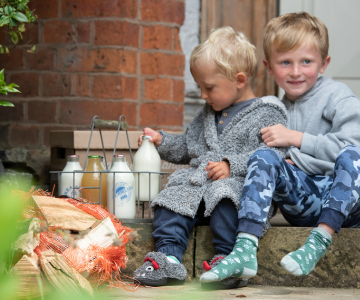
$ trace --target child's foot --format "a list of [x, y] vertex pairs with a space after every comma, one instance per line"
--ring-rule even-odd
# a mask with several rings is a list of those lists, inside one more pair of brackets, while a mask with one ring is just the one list
[[219, 265], [207, 272], [203, 274], [200, 278], [200, 282], [204, 283], [207, 282], [219, 281], [230, 277], [234, 277], [246, 279], [250, 278], [256, 275], [257, 271], [257, 261], [256, 254], [258, 243], [258, 238], [253, 235], [245, 233], [240, 233], [237, 237], [236, 243], [232, 252], [224, 259], [223, 259]]
[[325, 255], [327, 249], [330, 245], [332, 241], [331, 235], [327, 232], [321, 228], [317, 228], [312, 230], [310, 235], [303, 246], [296, 251], [288, 254], [281, 260], [281, 265], [288, 271], [294, 275], [303, 276], [309, 274], [315, 267], [320, 258]]

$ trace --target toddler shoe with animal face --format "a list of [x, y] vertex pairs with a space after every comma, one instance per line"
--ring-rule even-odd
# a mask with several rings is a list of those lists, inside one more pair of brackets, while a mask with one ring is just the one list
[[180, 285], [184, 283], [187, 273], [186, 269], [184, 265], [180, 263], [172, 263], [167, 259], [166, 255], [160, 252], [149, 252], [145, 257], [143, 265], [134, 271], [134, 276], [135, 282], [140, 282], [141, 285], [148, 286]]

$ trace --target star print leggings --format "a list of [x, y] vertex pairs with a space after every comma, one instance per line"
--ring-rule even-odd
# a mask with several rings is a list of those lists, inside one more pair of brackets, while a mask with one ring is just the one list
[[248, 161], [248, 170], [243, 189], [238, 216], [239, 220], [238, 231], [249, 233], [260, 237], [270, 206], [272, 199], [276, 202], [286, 220], [294, 226], [305, 227], [315, 227], [320, 223], [326, 223], [339, 232], [341, 227], [348, 228], [360, 227], [360, 205], [359, 201], [360, 189], [360, 147], [351, 145], [342, 149], [336, 159], [333, 176], [308, 175], [296, 167], [287, 163], [277, 152], [271, 149], [265, 149], [257, 150]]

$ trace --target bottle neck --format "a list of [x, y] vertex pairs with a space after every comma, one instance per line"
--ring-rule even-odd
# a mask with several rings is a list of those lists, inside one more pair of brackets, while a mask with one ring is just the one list
[[90, 171], [103, 170], [103, 167], [101, 165], [101, 158], [89, 158], [88, 163], [87, 171], [88, 170]]

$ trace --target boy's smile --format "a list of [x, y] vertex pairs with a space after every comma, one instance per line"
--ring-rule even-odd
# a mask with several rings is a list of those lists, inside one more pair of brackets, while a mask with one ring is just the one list
[[298, 49], [280, 52], [273, 48], [270, 58], [270, 62], [264, 60], [264, 63], [271, 75], [273, 75], [276, 82], [285, 92], [287, 99], [291, 100], [295, 100], [315, 85], [319, 73], [323, 74], [330, 61], [330, 56], [328, 56], [323, 60], [317, 47], [309, 43], [303, 43]]

